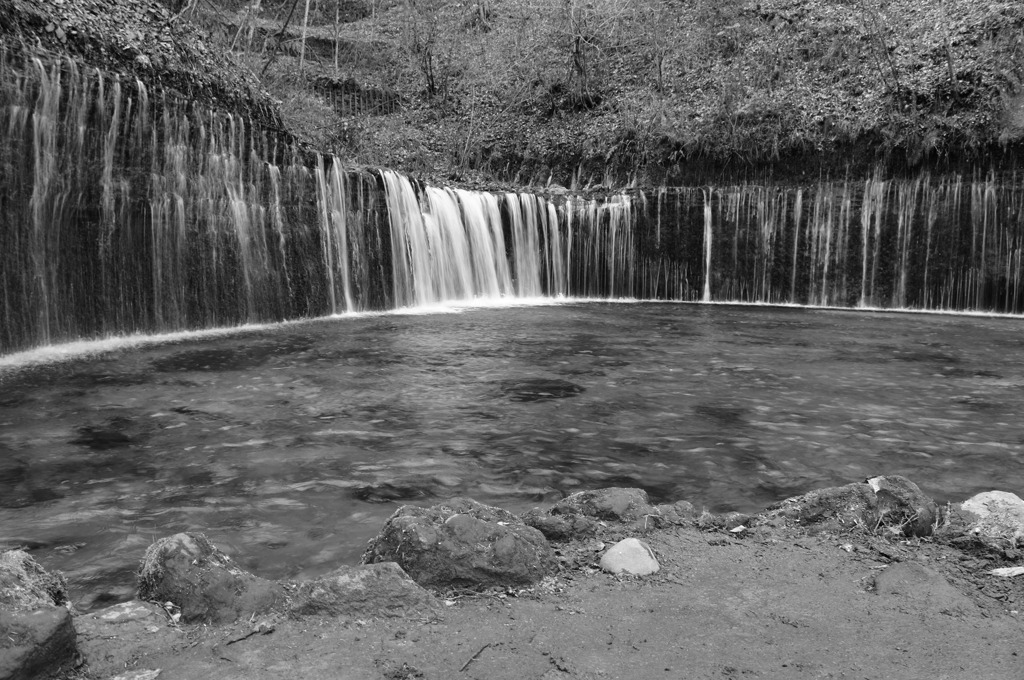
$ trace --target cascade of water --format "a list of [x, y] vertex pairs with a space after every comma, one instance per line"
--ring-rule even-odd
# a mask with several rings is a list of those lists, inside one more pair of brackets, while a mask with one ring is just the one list
[[712, 211], [711, 202], [713, 193], [713, 189], [709, 187], [704, 193], [704, 282], [702, 299], [703, 303], [712, 301], [711, 290], [712, 237]]
[[816, 183], [804, 186], [746, 185], [716, 188], [665, 188], [597, 199], [569, 196], [551, 201], [526, 193], [497, 194], [417, 185], [393, 170], [374, 175], [344, 170], [338, 158], [317, 156], [310, 164], [298, 147], [248, 120], [190, 104], [135, 80], [80, 67], [73, 61], [19, 56], [0, 45], [0, 208], [6, 228], [0, 232], [0, 351], [109, 333], [164, 331], [498, 296], [582, 296], [1024, 311], [1024, 190], [1018, 178], [986, 174]]

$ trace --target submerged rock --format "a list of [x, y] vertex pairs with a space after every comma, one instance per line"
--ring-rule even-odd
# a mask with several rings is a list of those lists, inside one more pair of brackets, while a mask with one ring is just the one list
[[907, 536], [927, 536], [933, 533], [938, 515], [937, 505], [911, 481], [901, 476], [879, 476], [863, 482], [816, 490], [777, 503], [759, 516], [759, 521], [769, 521], [781, 517], [824, 530], [840, 531], [860, 527], [872, 532], [884, 529]]
[[525, 524], [510, 512], [465, 498], [455, 498], [430, 508], [403, 506], [394, 513], [380, 533], [371, 541], [362, 559], [363, 563], [397, 562], [419, 585], [437, 587], [461, 586], [474, 587], [528, 585], [536, 582], [554, 570], [556, 562], [553, 551], [541, 532]]
[[373, 564], [340, 568], [320, 578], [301, 584], [294, 594], [290, 612], [299, 615], [326, 615], [353, 618], [431, 616], [438, 612], [438, 603], [432, 595], [417, 584], [394, 562], [381, 562]]
[[956, 510], [965, 524], [964, 533], [984, 538], [1017, 542], [1024, 538], [1024, 500], [1012, 493], [994, 490], [977, 494], [957, 506]]
[[516, 380], [506, 380], [501, 383], [501, 389], [512, 401], [521, 402], [532, 402], [573, 397], [584, 392], [584, 388], [574, 383], [558, 379], [520, 379]]
[[49, 574], [22, 550], [0, 552], [0, 680], [28, 680], [32, 678], [48, 676], [73, 665], [77, 654], [75, 630], [68, 604], [66, 582], [62, 574]]
[[660, 566], [651, 549], [646, 543], [635, 538], [626, 538], [612, 546], [601, 558], [600, 563], [602, 570], [614, 574], [625, 573], [642, 576], [656, 573], [660, 570]]
[[280, 585], [258, 577], [239, 568], [202, 534], [182, 533], [156, 541], [147, 549], [139, 574], [139, 599], [161, 603], [170, 602], [179, 607], [183, 622], [229, 623], [241, 616], [249, 616], [267, 611], [284, 600], [284, 590]]

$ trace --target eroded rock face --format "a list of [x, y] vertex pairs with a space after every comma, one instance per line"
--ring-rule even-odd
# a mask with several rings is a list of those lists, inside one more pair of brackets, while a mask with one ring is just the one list
[[416, 583], [394, 562], [382, 562], [354, 567], [343, 567], [315, 580], [303, 583], [294, 594], [290, 612], [299, 615], [323, 615], [350, 618], [391, 617], [430, 617], [438, 613], [439, 607], [436, 598]]
[[39, 677], [45, 677], [73, 664], [77, 653], [75, 631], [68, 605], [66, 581], [60, 573], [48, 573], [25, 552], [16, 550], [0, 553], [0, 680], [28, 680]]
[[465, 498], [456, 498], [430, 508], [403, 506], [392, 515], [381, 532], [371, 542], [363, 557], [363, 563], [396, 562], [420, 585], [434, 587], [476, 587], [528, 585], [536, 582], [553, 571], [556, 563], [553, 551], [541, 532], [525, 524], [510, 512]]
[[908, 536], [927, 536], [933, 533], [938, 511], [935, 503], [912, 482], [902, 476], [881, 476], [863, 482], [816, 490], [783, 501], [773, 506], [759, 516], [760, 521], [783, 517], [801, 524], [836, 531], [860, 527], [871, 531], [886, 530]]
[[1024, 539], [1024, 500], [1012, 493], [996, 490], [977, 494], [957, 506], [956, 510], [966, 525], [963, 530], [965, 533], [985, 538], [1018, 542]]
[[240, 569], [202, 534], [183, 533], [158, 540], [147, 549], [139, 574], [139, 599], [160, 603], [171, 602], [180, 607], [183, 622], [229, 623], [240, 617], [266, 612], [285, 600], [282, 586]]

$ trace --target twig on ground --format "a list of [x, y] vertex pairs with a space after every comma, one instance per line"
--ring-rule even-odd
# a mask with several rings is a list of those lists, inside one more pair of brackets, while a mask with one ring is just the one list
[[481, 647], [460, 669], [459, 672], [463, 672], [486, 650], [492, 643], [488, 642]]

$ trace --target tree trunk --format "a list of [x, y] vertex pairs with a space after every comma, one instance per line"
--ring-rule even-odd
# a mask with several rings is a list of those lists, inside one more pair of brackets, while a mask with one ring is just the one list
[[306, 0], [305, 5], [305, 12], [301, 40], [300, 55], [299, 74], [303, 74], [305, 52], [308, 27], [308, 21], [310, 4], [310, 0]]

